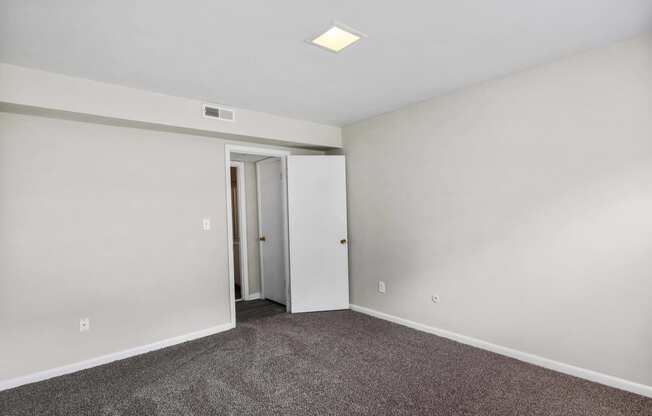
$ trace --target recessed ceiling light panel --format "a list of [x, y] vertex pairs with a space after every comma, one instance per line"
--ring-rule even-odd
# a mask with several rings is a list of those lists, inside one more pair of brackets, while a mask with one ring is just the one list
[[338, 23], [333, 23], [330, 28], [323, 33], [312, 39], [309, 42], [314, 45], [336, 53], [355, 43], [366, 36], [360, 32], [356, 31]]

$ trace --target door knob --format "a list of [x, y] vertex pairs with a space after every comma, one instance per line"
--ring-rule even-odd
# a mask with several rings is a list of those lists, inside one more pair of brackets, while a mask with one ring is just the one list
[[344, 245], [345, 243], [346, 245], [347, 241], [346, 239], [342, 239], [341, 238], [340, 243]]
[[260, 238], [259, 236], [259, 241], [264, 241], [262, 242], [266, 241], [266, 237], [265, 236], [261, 236]]

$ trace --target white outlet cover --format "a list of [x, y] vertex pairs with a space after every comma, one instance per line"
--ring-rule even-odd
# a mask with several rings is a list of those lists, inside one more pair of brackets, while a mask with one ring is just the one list
[[384, 281], [379, 281], [378, 284], [378, 292], [381, 293], [385, 293], [386, 291], [386, 286]]
[[88, 318], [82, 318], [80, 319], [79, 328], [80, 332], [85, 332], [90, 330], [90, 319]]
[[204, 232], [210, 230], [210, 219], [208, 218], [204, 218], [202, 222]]

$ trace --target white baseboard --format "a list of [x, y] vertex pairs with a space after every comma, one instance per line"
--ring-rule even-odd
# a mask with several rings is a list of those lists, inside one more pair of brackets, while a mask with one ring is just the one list
[[36, 382], [90, 368], [142, 354], [211, 335], [226, 331], [235, 327], [233, 323], [227, 323], [202, 330], [166, 339], [149, 344], [114, 353], [51, 369], [46, 370], [15, 378], [4, 380], [0, 380], [0, 391], [1, 391]]
[[415, 329], [424, 332], [436, 335], [492, 352], [552, 370], [612, 387], [652, 398], [652, 387], [590, 370], [559, 362], [549, 359], [467, 336], [412, 321], [361, 306], [351, 304], [350, 309], [355, 311]]
[[262, 297], [261, 293], [258, 292], [249, 294], [246, 300], [254, 300], [261, 299]]

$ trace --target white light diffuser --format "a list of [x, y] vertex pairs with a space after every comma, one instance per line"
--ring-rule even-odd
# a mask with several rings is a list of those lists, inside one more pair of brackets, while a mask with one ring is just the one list
[[337, 25], [333, 25], [331, 28], [311, 41], [313, 44], [334, 52], [340, 52], [340, 51], [356, 42], [362, 38], [361, 34], [354, 33]]

